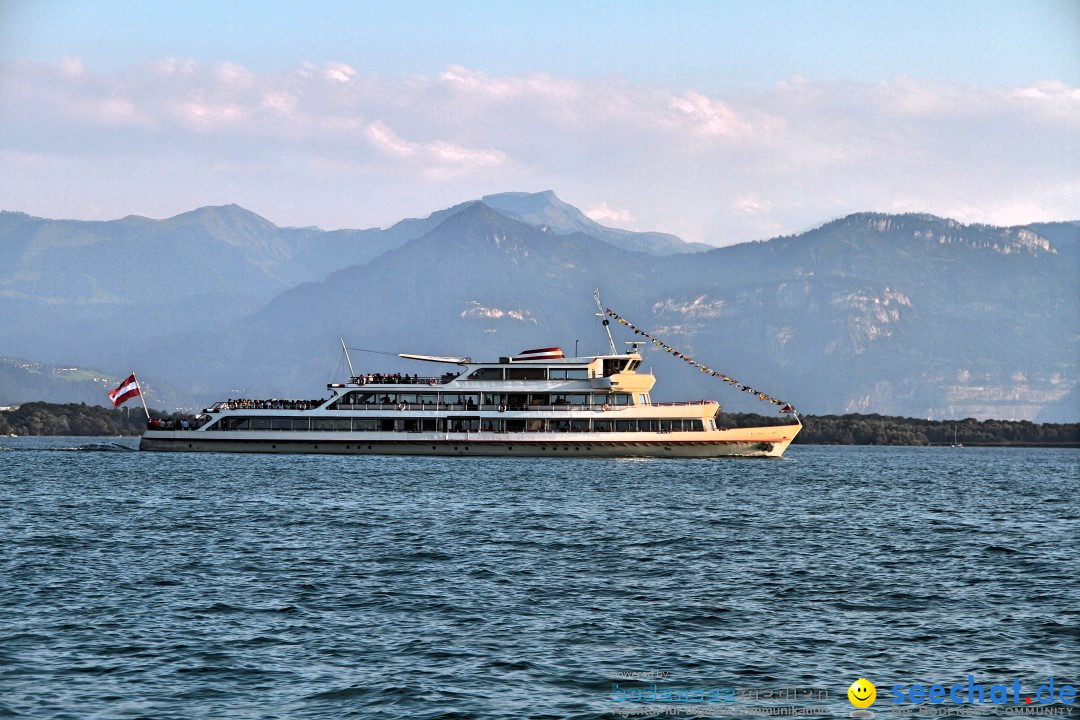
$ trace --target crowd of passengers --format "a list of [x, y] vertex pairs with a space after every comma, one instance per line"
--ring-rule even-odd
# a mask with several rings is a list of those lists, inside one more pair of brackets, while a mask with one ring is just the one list
[[272, 399], [266, 400], [230, 399], [218, 405], [220, 409], [226, 410], [237, 409], [250, 409], [297, 410], [311, 410], [320, 406], [325, 400], [286, 400]]
[[184, 418], [154, 418], [149, 420], [147, 424], [147, 428], [153, 430], [193, 430], [198, 428], [205, 424], [209, 419], [205, 417], [199, 418]]
[[[352, 376], [349, 382], [360, 385], [371, 384], [427, 384], [432, 385], [439, 381], [435, 378], [421, 378], [416, 374], [411, 375], [398, 373], [389, 374], [375, 373]], [[444, 380], [451, 379], [459, 374], [450, 373], [443, 377]]]

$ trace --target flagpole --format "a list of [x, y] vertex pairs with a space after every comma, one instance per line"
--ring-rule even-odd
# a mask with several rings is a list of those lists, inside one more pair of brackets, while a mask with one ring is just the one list
[[135, 379], [136, 385], [139, 390], [139, 396], [142, 403], [144, 407], [144, 411], [146, 415], [148, 422], [150, 419], [150, 415], [146, 404], [144, 395], [141, 389], [141, 386], [134, 371], [132, 371], [132, 375]]

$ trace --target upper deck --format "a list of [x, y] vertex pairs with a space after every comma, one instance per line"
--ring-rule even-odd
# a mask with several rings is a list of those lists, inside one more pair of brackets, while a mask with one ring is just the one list
[[400, 357], [425, 361], [461, 365], [465, 370], [434, 376], [371, 373], [352, 376], [348, 383], [330, 384], [330, 388], [382, 387], [402, 385], [437, 386], [453, 386], [444, 389], [489, 392], [501, 390], [508, 392], [536, 391], [561, 392], [649, 393], [656, 381], [652, 374], [636, 372], [642, 361], [640, 353], [571, 357], [564, 357], [558, 348], [547, 348], [542, 350], [528, 351], [517, 357], [502, 357], [496, 362], [475, 362], [468, 358], [450, 358], [405, 354]]

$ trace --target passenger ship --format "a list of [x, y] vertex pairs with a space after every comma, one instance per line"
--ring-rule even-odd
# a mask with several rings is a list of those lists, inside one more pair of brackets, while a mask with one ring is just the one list
[[634, 342], [627, 353], [616, 353], [612, 342], [612, 354], [569, 358], [557, 347], [530, 350], [492, 362], [474, 362], [470, 359], [401, 354], [401, 358], [457, 365], [464, 369], [431, 377], [410, 376], [352, 375], [347, 383], [329, 384], [330, 398], [313, 402], [253, 401], [219, 402], [199, 415], [194, 429], [148, 429], [141, 438], [140, 450], [286, 453], [498, 456], [674, 457], [678, 458], [745, 457], [780, 457], [802, 426], [798, 423], [759, 427], [721, 430], [715, 420], [721, 406], [715, 401], [653, 402], [649, 396], [656, 378], [638, 370], [643, 360]]

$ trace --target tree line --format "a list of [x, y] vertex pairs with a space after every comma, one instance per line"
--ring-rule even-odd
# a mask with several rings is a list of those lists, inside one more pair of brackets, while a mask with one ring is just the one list
[[[115, 409], [81, 403], [61, 404], [33, 402], [24, 404], [13, 410], [0, 412], [0, 436], [13, 434], [21, 436], [133, 436], [141, 434], [147, 424], [146, 416], [141, 407]], [[151, 409], [151, 417], [166, 418], [172, 415]]]
[[[960, 420], [929, 420], [873, 414], [847, 414], [841, 415], [802, 416], [803, 427], [792, 444], [881, 445], [951, 445], [955, 443], [970, 446], [1025, 446], [1080, 447], [1080, 423], [1052, 424], [1038, 424], [1026, 421], [987, 420], [981, 421], [971, 418]], [[720, 414], [717, 419], [719, 427], [746, 427], [775, 424], [775, 419], [758, 414]]]

